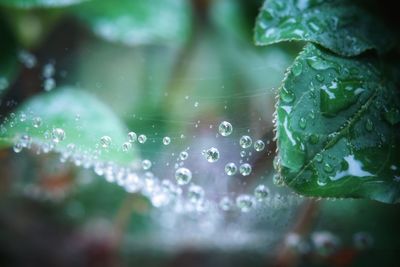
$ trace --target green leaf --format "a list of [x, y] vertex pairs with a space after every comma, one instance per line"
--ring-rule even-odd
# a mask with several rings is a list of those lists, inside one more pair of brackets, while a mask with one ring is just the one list
[[379, 52], [383, 52], [392, 47], [394, 40], [394, 36], [382, 23], [383, 20], [373, 15], [364, 8], [352, 1], [346, 0], [335, 0], [331, 1], [325, 0], [317, 1], [275, 0], [269, 0], [264, 3], [256, 23], [255, 32], [255, 41], [257, 45], [266, 45], [283, 41], [308, 41], [316, 43], [338, 54], [345, 56], [352, 56], [357, 55], [367, 50], [375, 49]]
[[134, 45], [182, 42], [188, 38], [190, 27], [191, 11], [188, 1], [182, 0], [164, 0], [158, 1], [154, 0], [144, 1], [120, 0], [116, 1], [102, 1], [98, 0], [85, 3], [74, 8], [72, 12], [76, 14], [80, 19], [90, 27], [95, 34], [109, 41], [122, 43], [126, 45]]
[[[43, 93], [30, 99], [19, 107], [14, 116], [10, 116], [1, 126], [0, 131], [0, 147], [5, 147], [10, 146], [21, 141], [21, 137], [28, 135], [32, 140], [33, 144], [37, 145], [42, 148], [54, 145], [54, 151], [62, 153], [74, 153], [80, 156], [84, 156], [95, 162], [100, 161], [111, 161], [118, 164], [125, 165], [131, 164], [133, 160], [137, 159], [136, 152], [132, 149], [127, 152], [122, 152], [122, 144], [127, 141], [127, 132], [125, 127], [109, 108], [86, 92], [69, 87], [62, 87], [50, 93]], [[56, 144], [52, 139], [52, 133], [57, 127], [65, 131], [65, 139]], [[111, 139], [111, 143], [107, 149], [100, 146], [100, 138], [108, 135]], [[35, 118], [40, 118], [42, 123], [39, 127], [34, 127]], [[73, 144], [75, 147], [72, 152], [69, 144]]]
[[277, 136], [279, 153], [277, 163], [278, 171], [286, 183], [297, 192], [308, 196], [369, 198], [384, 202], [400, 202], [400, 161], [399, 146], [400, 98], [396, 86], [375, 58], [362, 57], [355, 59], [345, 59], [323, 50], [312, 44], [308, 44], [300, 54], [288, 71], [279, 92], [279, 99], [277, 105]]
[[22, 8], [26, 9], [33, 8], [43, 8], [58, 7], [62, 7], [76, 4], [82, 2], [87, 1], [91, 1], [89, 0], [0, 0], [0, 5], [2, 5], [15, 8]]
[[3, 41], [0, 41], [0, 95], [10, 86], [14, 79], [17, 74], [18, 66], [17, 54], [16, 47], [16, 43], [14, 37], [6, 27], [2, 20], [0, 20], [0, 39]]

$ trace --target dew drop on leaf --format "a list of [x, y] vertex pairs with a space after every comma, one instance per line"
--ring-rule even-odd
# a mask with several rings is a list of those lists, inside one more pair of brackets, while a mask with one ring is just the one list
[[199, 203], [203, 201], [204, 195], [204, 189], [201, 187], [197, 185], [191, 184], [188, 190], [188, 196], [189, 200], [193, 203]]
[[142, 166], [143, 170], [149, 170], [151, 168], [152, 164], [150, 160], [146, 159], [142, 161]]
[[254, 191], [254, 195], [257, 200], [261, 202], [266, 200], [268, 197], [270, 193], [268, 187], [262, 184], [261, 184], [257, 186]]
[[128, 139], [130, 143], [132, 143], [136, 142], [137, 138], [137, 134], [134, 132], [129, 132], [128, 135]]

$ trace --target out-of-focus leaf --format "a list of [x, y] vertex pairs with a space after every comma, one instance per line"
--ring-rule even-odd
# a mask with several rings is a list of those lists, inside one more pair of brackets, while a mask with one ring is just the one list
[[[10, 146], [15, 143], [27, 142], [25, 135], [29, 136], [34, 144], [41, 146], [43, 150], [54, 145], [54, 150], [63, 153], [73, 153], [82, 157], [87, 161], [109, 161], [123, 165], [127, 165], [137, 159], [136, 152], [132, 149], [128, 152], [122, 152], [122, 144], [127, 141], [125, 126], [121, 122], [108, 107], [86, 92], [69, 87], [64, 87], [56, 89], [54, 92], [41, 94], [30, 99], [19, 107], [15, 114], [14, 118], [9, 118], [1, 125], [0, 142], [0, 147], [5, 147]], [[53, 133], [56, 128], [62, 129], [65, 133], [65, 139], [55, 144]], [[104, 135], [111, 138], [111, 143], [105, 148], [101, 146], [101, 139]], [[41, 124], [38, 128], [37, 118], [41, 119]], [[74, 144], [73, 148], [68, 144]]]
[[26, 9], [33, 8], [43, 8], [56, 7], [60, 7], [72, 5], [82, 2], [87, 1], [91, 1], [89, 0], [0, 0], [0, 5], [2, 5], [17, 8], [22, 8]]
[[109, 41], [122, 43], [128, 45], [154, 44], [167, 43], [180, 43], [188, 37], [190, 31], [191, 19], [191, 12], [189, 2], [184, 0], [167, 0], [155, 1], [157, 0], [141, 1], [122, 0], [114, 1], [102, 1], [98, 0], [82, 4], [72, 10], [80, 19], [90, 27], [95, 34]]
[[274, 0], [269, 0], [264, 3], [256, 23], [255, 34], [255, 42], [259, 45], [266, 45], [283, 41], [310, 41], [321, 45], [340, 55], [347, 56], [352, 56], [357, 55], [367, 50], [374, 49], [380, 52], [384, 52], [392, 46], [394, 39], [394, 35], [382, 24], [382, 20], [374, 16], [355, 1], [343, 0], [338, 0], [330, 1], [324, 0], [320, 1]]
[[18, 64], [16, 46], [15, 39], [6, 27], [6, 25], [0, 19], [0, 80], [0, 95], [8, 88], [17, 74]]
[[296, 191], [304, 195], [326, 197], [345, 197], [368, 198], [391, 203], [398, 202], [400, 198], [400, 161], [399, 146], [400, 98], [394, 82], [375, 58], [344, 59], [318, 48], [312, 44], [308, 44], [289, 69], [279, 93], [279, 100], [277, 106], [277, 133], [279, 152], [278, 169], [285, 182]]

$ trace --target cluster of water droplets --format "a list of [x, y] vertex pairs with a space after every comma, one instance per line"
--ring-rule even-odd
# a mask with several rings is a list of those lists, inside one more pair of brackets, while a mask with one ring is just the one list
[[[127, 167], [121, 166], [111, 161], [102, 161], [100, 155], [110, 149], [117, 147], [122, 154], [133, 150], [133, 144], [143, 145], [147, 142], [147, 136], [143, 134], [138, 134], [132, 131], [127, 133], [125, 141], [121, 144], [117, 144], [110, 136], [104, 135], [99, 138], [95, 149], [91, 151], [85, 151], [75, 144], [68, 143], [68, 133], [61, 127], [48, 128], [40, 117], [30, 113], [21, 113], [17, 115], [12, 113], [9, 119], [5, 120], [11, 127], [19, 123], [25, 123], [31, 128], [43, 132], [43, 139], [36, 135], [23, 134], [16, 137], [13, 148], [16, 153], [20, 153], [24, 149], [34, 149], [38, 154], [43, 153], [55, 152], [59, 153], [61, 162], [71, 162], [76, 165], [92, 170], [98, 175], [104, 177], [106, 181], [122, 186], [129, 193], [139, 192], [150, 199], [151, 203], [157, 207], [172, 206], [174, 210], [181, 212], [186, 211], [204, 212], [211, 209], [225, 211], [235, 211], [248, 212], [258, 205], [262, 205], [280, 202], [280, 197], [272, 197], [269, 188], [263, 184], [258, 185], [251, 194], [222, 195], [216, 200], [210, 200], [205, 189], [194, 181], [198, 182], [201, 176], [183, 163], [190, 157], [189, 147], [179, 152], [173, 176], [169, 177], [164, 175], [162, 180], [151, 171], [154, 164], [149, 158], [138, 162], [134, 162]], [[239, 174], [244, 178], [252, 174], [252, 163], [242, 161], [238, 163], [230, 162], [224, 163], [222, 171], [229, 177]], [[253, 141], [249, 135], [243, 135], [236, 141], [243, 150], [253, 149], [257, 152], [263, 151], [265, 147], [264, 141], [260, 140]], [[214, 164], [221, 159], [221, 153], [217, 147], [213, 146], [202, 151], [200, 157], [207, 164]], [[218, 128], [218, 132], [224, 139], [233, 133], [233, 127], [228, 121], [222, 121]], [[165, 136], [160, 140], [165, 147], [171, 143], [171, 137]], [[4, 134], [7, 130], [2, 126], [1, 130]], [[252, 154], [248, 150], [247, 154]]]

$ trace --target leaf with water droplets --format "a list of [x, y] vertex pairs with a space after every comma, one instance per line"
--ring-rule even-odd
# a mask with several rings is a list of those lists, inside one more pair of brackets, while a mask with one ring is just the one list
[[190, 32], [190, 18], [191, 12], [189, 3], [184, 0], [141, 1], [123, 0], [119, 0], [117, 4], [113, 1], [108, 1], [94, 0], [80, 5], [73, 8], [72, 12], [78, 16], [97, 36], [109, 41], [122, 43], [126, 45], [158, 44], [163, 43], [180, 43], [187, 39]]
[[33, 8], [43, 8], [58, 7], [62, 7], [77, 4], [81, 2], [87, 1], [91, 1], [89, 0], [0, 0], [0, 5], [9, 6], [9, 7], [18, 8], [22, 8], [26, 9]]
[[266, 45], [284, 41], [291, 41], [293, 40], [314, 42], [338, 54], [345, 56], [352, 56], [357, 55], [367, 50], [374, 49], [380, 52], [384, 52], [391, 47], [395, 40], [393, 34], [382, 24], [382, 19], [375, 16], [364, 7], [365, 3], [345, 0], [338, 0], [330, 1], [326, 0], [318, 1], [276, 0], [267, 0], [264, 4], [258, 17], [255, 29], [255, 41], [257, 45]]
[[[293, 65], [303, 64], [302, 75], [296, 76], [289, 67], [279, 94], [277, 106], [277, 136], [279, 152], [278, 157], [278, 171], [287, 185], [301, 194], [311, 196], [368, 198], [391, 203], [400, 201], [400, 122], [398, 118], [400, 103], [400, 97], [393, 78], [373, 55], [349, 59], [343, 58], [309, 43], [300, 54]], [[319, 61], [318, 66], [330, 66], [322, 69], [317, 68], [314, 61]], [[317, 74], [324, 78], [318, 79]]]
[[[131, 149], [127, 152], [122, 152], [122, 144], [127, 141], [127, 131], [121, 121], [113, 113], [109, 108], [91, 95], [84, 91], [75, 89], [70, 87], [61, 87], [49, 93], [42, 93], [30, 99], [24, 103], [14, 112], [15, 116], [11, 116], [3, 121], [0, 127], [0, 147], [8, 147], [16, 143], [20, 142], [21, 137], [28, 136], [31, 141], [40, 149], [45, 152], [46, 149], [53, 147], [55, 152], [65, 153], [71, 157], [76, 156], [90, 162], [94, 163], [98, 161], [111, 162], [123, 165], [131, 164], [137, 158], [136, 151]], [[107, 135], [110, 139], [110, 144], [105, 148], [101, 146], [101, 138]], [[36, 118], [41, 118], [41, 123], [39, 126], [33, 123]], [[27, 114], [22, 122], [19, 114]]]

